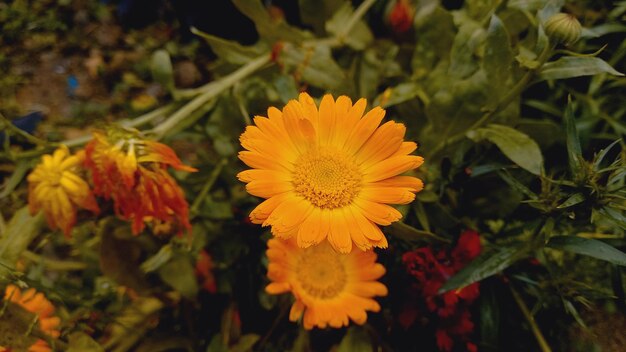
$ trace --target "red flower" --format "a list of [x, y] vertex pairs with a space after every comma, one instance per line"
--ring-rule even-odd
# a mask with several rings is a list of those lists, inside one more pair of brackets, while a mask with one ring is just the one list
[[124, 219], [132, 221], [132, 230], [134, 234], [140, 233], [147, 223], [155, 225], [170, 224], [179, 230], [191, 228], [188, 217], [188, 204], [180, 187], [167, 171], [168, 167], [189, 172], [197, 170], [183, 164], [171, 148], [161, 143], [142, 139], [135, 131], [109, 129], [106, 134], [95, 132], [93, 140], [88, 143], [85, 149], [86, 155], [85, 165], [91, 172], [94, 185], [94, 194], [113, 201], [116, 214]]
[[389, 22], [393, 31], [398, 34], [401, 34], [407, 31], [411, 28], [415, 11], [413, 7], [408, 0], [398, 0], [393, 7], [389, 15]]
[[217, 289], [215, 279], [212, 270], [214, 268], [214, 264], [209, 254], [205, 250], [201, 250], [199, 254], [195, 267], [195, 273], [199, 280], [202, 288], [208, 292], [212, 293], [216, 293]]
[[[479, 283], [474, 283], [460, 289], [439, 294], [439, 290], [448, 279], [480, 254], [481, 248], [479, 235], [474, 231], [465, 231], [460, 236], [456, 246], [451, 250], [442, 250], [436, 251], [431, 247], [419, 248], [403, 255], [403, 261], [407, 270], [416, 280], [415, 290], [423, 297], [426, 310], [435, 314], [438, 325], [436, 332], [437, 346], [444, 351], [451, 351], [455, 340], [466, 341], [468, 350], [475, 349], [475, 345], [467, 341], [474, 327], [469, 310], [469, 306], [479, 295]], [[404, 314], [401, 323], [406, 329], [416, 318], [417, 314], [411, 315]], [[411, 311], [417, 313], [418, 309], [414, 307]]]

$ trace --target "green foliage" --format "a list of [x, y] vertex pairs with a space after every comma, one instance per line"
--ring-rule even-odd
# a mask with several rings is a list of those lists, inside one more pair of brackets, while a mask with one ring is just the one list
[[[3, 281], [35, 287], [53, 300], [64, 323], [59, 341], [69, 351], [213, 351], [406, 350], [406, 346], [434, 346], [438, 320], [420, 316], [409, 331], [400, 328], [400, 315], [409, 305], [425, 303], [405, 292], [417, 282], [406, 274], [402, 254], [426, 246], [434, 250], [454, 246], [462, 230], [473, 229], [481, 235], [482, 254], [447, 280], [439, 292], [453, 292], [479, 281], [481, 297], [475, 303], [474, 336], [480, 350], [534, 351], [544, 340], [556, 350], [570, 350], [576, 342], [567, 338], [575, 325], [593, 328], [589, 314], [604, 314], [601, 307], [612, 306], [624, 315], [623, 267], [626, 263], [626, 177], [624, 81], [626, 46], [621, 37], [624, 2], [612, 6], [581, 1], [465, 1], [460, 9], [450, 9], [441, 1], [412, 1], [411, 29], [395, 34], [389, 21], [395, 1], [362, 1], [356, 9], [350, 2], [298, 0], [301, 26], [269, 11], [260, 0], [232, 0], [235, 7], [253, 22], [260, 39], [251, 46], [192, 28], [197, 40], [189, 46], [154, 39], [140, 48], [148, 54], [123, 74], [98, 71], [97, 79], [110, 80], [112, 102], [81, 98], [80, 121], [49, 120], [30, 135], [6, 123], [19, 116], [3, 101], [0, 164], [0, 270]], [[383, 278], [391, 297], [380, 301], [382, 313], [368, 313], [368, 324], [332, 332], [325, 330], [304, 331], [299, 323], [287, 323], [292, 298], [266, 294], [267, 259], [264, 253], [270, 230], [247, 222], [248, 213], [262, 200], [248, 195], [236, 176], [244, 167], [237, 158], [240, 135], [256, 115], [266, 116], [268, 106], [280, 107], [306, 90], [318, 101], [326, 93], [368, 99], [368, 109], [381, 104], [387, 117], [407, 126], [407, 140], [417, 141], [425, 163], [415, 174], [426, 183], [413, 204], [399, 207], [404, 219], [384, 229], [391, 248], [377, 251], [388, 272]], [[76, 149], [85, 145], [86, 137], [62, 139], [69, 128], [95, 127], [103, 117], [142, 130], [145, 135], [170, 145], [198, 173], [172, 172], [189, 202], [193, 232], [180, 237], [161, 236], [152, 227], [135, 237], [126, 221], [115, 220], [116, 209], [104, 208], [95, 221], [80, 212], [71, 240], [45, 227], [43, 214], [31, 215], [27, 207], [27, 172], [60, 142]], [[15, 1], [0, 5], [1, 36], [0, 68], [12, 67], [27, 51], [16, 44], [35, 31], [33, 51], [43, 51], [64, 35], [79, 39], [83, 34], [66, 20], [69, 3]], [[549, 40], [542, 26], [556, 12], [575, 13], [584, 26], [580, 40], [566, 47]], [[130, 119], [124, 107], [129, 94], [149, 88], [162, 91], [155, 110]], [[180, 87], [178, 65], [184, 59], [196, 63], [204, 82]], [[27, 345], [34, 337], [22, 333], [24, 318], [9, 310], [0, 315], [0, 330], [10, 331], [15, 320], [22, 336], [15, 346]], [[0, 76], [0, 94], [15, 95], [15, 88], [29, 77]], [[210, 280], [202, 277], [197, 265], [204, 251], [211, 257]], [[117, 45], [129, 47], [141, 42], [135, 32], [125, 33]], [[111, 17], [105, 5], [92, 5], [96, 18]], [[120, 53], [105, 50], [100, 59], [111, 62]], [[197, 48], [210, 49], [216, 58], [208, 61]], [[105, 106], [97, 114], [88, 106]], [[85, 42], [72, 48], [85, 51]]]

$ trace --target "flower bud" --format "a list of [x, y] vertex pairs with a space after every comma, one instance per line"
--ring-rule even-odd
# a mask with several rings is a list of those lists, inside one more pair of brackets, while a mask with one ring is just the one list
[[564, 13], [557, 13], [549, 18], [544, 24], [545, 34], [555, 43], [562, 43], [566, 45], [570, 45], [576, 42], [580, 38], [582, 27], [579, 21], [573, 15]]

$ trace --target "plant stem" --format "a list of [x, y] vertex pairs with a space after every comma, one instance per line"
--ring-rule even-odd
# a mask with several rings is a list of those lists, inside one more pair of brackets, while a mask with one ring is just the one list
[[516, 302], [530, 326], [533, 333], [537, 341], [542, 352], [550, 352], [552, 351], [550, 347], [546, 341], [542, 333], [525, 303], [519, 293], [514, 289], [512, 285], [508, 285]]
[[10, 120], [0, 113], [0, 122], [2, 122], [4, 126], [14, 133], [21, 136], [31, 143], [40, 146], [45, 146], [50, 143], [33, 135], [19, 128], [13, 124], [11, 120]]
[[159, 138], [163, 137], [168, 131], [194, 111], [219, 94], [223, 91], [229, 88], [242, 79], [255, 72], [271, 61], [270, 53], [261, 56], [251, 61], [234, 72], [216, 81], [210, 83], [203, 87], [199, 88], [201, 94], [197, 96], [173, 114], [166, 120], [161, 123], [151, 131]]
[[514, 99], [520, 95], [534, 76], [535, 74], [551, 56], [553, 52], [554, 46], [547, 44], [544, 48], [537, 60], [539, 64], [536, 69], [529, 69], [511, 90], [498, 102], [494, 108], [488, 111], [478, 120], [473, 124], [464, 132], [459, 133], [447, 139], [442, 140], [428, 153], [428, 157], [431, 158], [439, 153], [447, 146], [463, 140], [465, 138], [467, 131], [471, 131], [484, 125], [498, 113], [505, 109]]
[[222, 158], [215, 167], [198, 195], [195, 199], [190, 209], [190, 213], [193, 214], [197, 213], [198, 209], [202, 202], [205, 198], [210, 190], [217, 179], [223, 168], [227, 163], [228, 160], [226, 158]]
[[66, 271], [83, 270], [87, 268], [87, 264], [82, 262], [67, 261], [63, 261], [47, 258], [44, 257], [30, 251], [25, 251], [20, 255], [26, 259], [32, 261], [36, 263], [41, 263], [45, 267], [50, 270], [59, 271]]
[[337, 39], [342, 42], [349, 33], [358, 22], [375, 2], [377, 0], [366, 0], [360, 4], [346, 24], [343, 28], [343, 31], [337, 35]]

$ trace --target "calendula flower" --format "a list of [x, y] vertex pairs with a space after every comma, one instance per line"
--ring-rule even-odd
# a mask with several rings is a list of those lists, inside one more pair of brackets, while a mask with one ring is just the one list
[[143, 139], [134, 131], [109, 129], [106, 133], [95, 132], [92, 140], [86, 146], [86, 165], [92, 173], [95, 194], [113, 200], [115, 211], [121, 218], [132, 221], [132, 232], [137, 234], [145, 228], [146, 222], [153, 222], [157, 224], [172, 223], [179, 227], [188, 229], [191, 227], [188, 217], [188, 204], [180, 187], [167, 171], [168, 167], [190, 172], [198, 171], [182, 163], [171, 148], [163, 144]]
[[[19, 305], [28, 311], [37, 315], [37, 321], [38, 327], [41, 331], [54, 338], [60, 335], [58, 328], [60, 324], [60, 319], [54, 315], [55, 307], [44, 295], [31, 288], [23, 292], [16, 285], [8, 285], [5, 290], [4, 299]], [[39, 339], [32, 345], [28, 348], [27, 352], [47, 352], [52, 351], [49, 345], [43, 340]], [[0, 347], [0, 350], [11, 350], [11, 346]]]
[[296, 299], [290, 310], [290, 321], [298, 321], [303, 315], [303, 324], [306, 329], [332, 327], [337, 328], [348, 325], [350, 319], [358, 324], [365, 324], [367, 317], [366, 311], [378, 312], [381, 306], [372, 298], [376, 296], [384, 296], [388, 293], [386, 286], [377, 281], [385, 272], [385, 268], [376, 262], [376, 254], [372, 251], [353, 251], [346, 255], [338, 255], [327, 242], [307, 248], [299, 248], [294, 239], [284, 240], [274, 238], [268, 241], [267, 256], [269, 260], [268, 277], [272, 282], [266, 287], [266, 291], [271, 294], [291, 292]]
[[327, 239], [336, 251], [349, 254], [354, 244], [362, 250], [378, 247], [387, 247], [387, 240], [377, 225], [388, 225], [402, 218], [400, 212], [387, 204], [407, 204], [414, 200], [415, 194], [423, 188], [422, 180], [414, 177], [398, 175], [421, 166], [423, 157], [410, 155], [417, 147], [416, 143], [404, 141], [405, 128], [403, 124], [390, 121], [380, 125], [386, 111], [377, 106], [364, 115], [366, 100], [361, 98], [353, 105], [349, 97], [341, 96], [335, 101], [331, 95], [324, 96], [318, 109], [312, 98], [307, 93], [301, 93], [298, 100], [291, 100], [282, 111], [274, 107], [268, 108], [268, 117], [257, 116], [254, 120], [256, 126], [249, 126], [239, 139], [246, 150], [239, 153], [240, 159], [253, 169], [240, 172], [237, 177], [247, 184], [246, 188], [250, 194], [267, 199], [250, 213], [251, 222], [272, 227], [272, 234], [284, 239], [296, 237], [298, 246], [305, 248]]
[[85, 155], [82, 150], [72, 156], [67, 146], [61, 146], [51, 155], [44, 155], [40, 164], [28, 175], [27, 180], [29, 184], [29, 209], [32, 215], [43, 209], [48, 225], [53, 229], [60, 228], [67, 237], [76, 221], [76, 214], [79, 208], [87, 209], [95, 213], [100, 211], [88, 184], [81, 176], [81, 170]]

